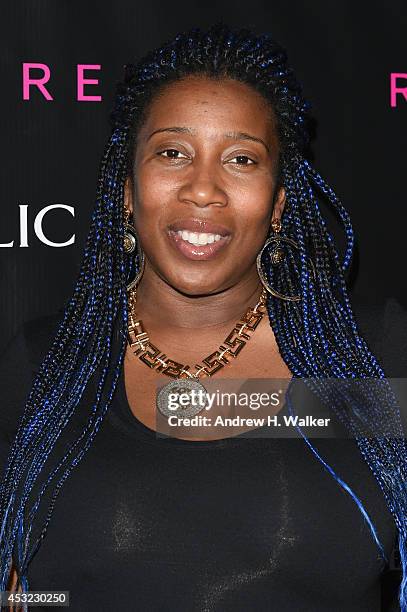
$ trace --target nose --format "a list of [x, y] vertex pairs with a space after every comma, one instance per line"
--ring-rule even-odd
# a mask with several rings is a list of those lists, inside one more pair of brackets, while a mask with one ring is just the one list
[[220, 183], [220, 179], [215, 168], [203, 163], [199, 164], [195, 162], [194, 167], [190, 167], [190, 172], [185, 182], [179, 191], [178, 197], [181, 202], [193, 204], [201, 208], [212, 206], [222, 207], [227, 205], [228, 198]]

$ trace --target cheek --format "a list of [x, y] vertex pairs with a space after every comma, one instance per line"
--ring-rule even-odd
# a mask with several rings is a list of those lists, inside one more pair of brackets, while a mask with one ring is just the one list
[[262, 181], [254, 181], [249, 184], [240, 186], [240, 188], [235, 190], [233, 199], [234, 205], [234, 210], [236, 217], [239, 221], [239, 226], [243, 226], [252, 233], [257, 232], [263, 227], [266, 228], [271, 221], [273, 194], [273, 184], [268, 176]]
[[238, 240], [236, 245], [244, 258], [252, 259], [262, 248], [267, 237], [270, 228], [272, 213], [273, 192], [270, 186], [270, 180], [251, 185], [249, 190], [241, 189], [239, 194], [236, 194], [234, 210], [234, 216], [238, 221], [237, 225], [238, 229]]
[[269, 230], [271, 219], [271, 215], [266, 209], [261, 212], [257, 209], [255, 214], [247, 215], [244, 221], [244, 226], [242, 229], [238, 240], [236, 246], [243, 259], [250, 258], [250, 259], [260, 251], [266, 241]]
[[168, 180], [168, 177], [158, 175], [157, 172], [152, 172], [149, 168], [145, 167], [137, 171], [137, 177], [134, 182], [136, 186], [134, 196], [134, 214], [136, 227], [138, 226], [141, 232], [144, 228], [148, 227], [149, 231], [160, 226], [160, 219], [164, 214], [175, 188], [172, 182]]

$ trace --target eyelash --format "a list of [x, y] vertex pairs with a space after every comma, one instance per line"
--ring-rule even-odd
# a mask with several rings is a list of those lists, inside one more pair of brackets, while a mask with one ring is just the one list
[[[164, 157], [171, 160], [182, 159], [184, 158], [172, 157], [163, 154], [166, 153], [170, 151], [180, 153], [182, 153], [176, 149], [170, 148], [157, 152], [157, 155]], [[248, 160], [252, 163], [248, 163], [242, 164], [237, 163], [234, 165], [248, 166], [257, 164], [257, 162], [255, 161], [247, 155], [236, 155], [233, 159], [243, 158]]]

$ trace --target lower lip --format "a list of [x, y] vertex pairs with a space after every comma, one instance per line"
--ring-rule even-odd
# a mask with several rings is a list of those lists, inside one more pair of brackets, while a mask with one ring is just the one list
[[231, 236], [230, 235], [223, 237], [218, 241], [205, 245], [194, 245], [182, 239], [176, 232], [169, 230], [168, 235], [172, 244], [176, 247], [179, 252], [183, 254], [187, 258], [193, 260], [209, 260], [215, 258], [218, 254], [230, 241]]

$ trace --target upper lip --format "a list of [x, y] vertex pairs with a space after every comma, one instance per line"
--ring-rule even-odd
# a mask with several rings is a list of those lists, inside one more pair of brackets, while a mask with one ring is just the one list
[[218, 234], [222, 236], [227, 236], [231, 234], [231, 231], [226, 227], [222, 225], [206, 220], [195, 218], [189, 218], [185, 219], [179, 219], [172, 223], [168, 227], [169, 229], [176, 232], [182, 230], [187, 230], [192, 232], [201, 233], [205, 233]]

